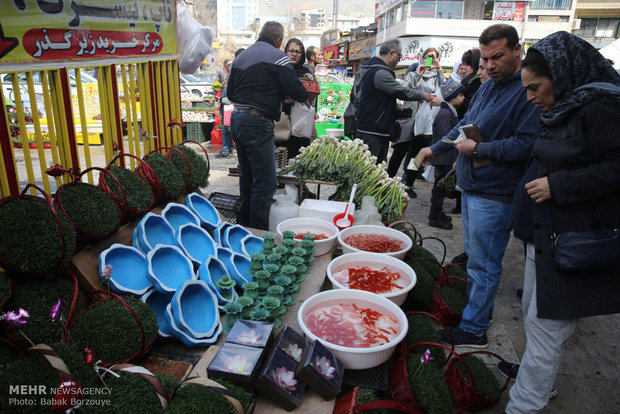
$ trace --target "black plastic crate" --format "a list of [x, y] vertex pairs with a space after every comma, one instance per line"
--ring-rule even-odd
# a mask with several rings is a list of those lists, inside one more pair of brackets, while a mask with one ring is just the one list
[[209, 200], [213, 206], [217, 209], [224, 218], [227, 221], [234, 224], [238, 222], [239, 213], [241, 209], [242, 204], [242, 200], [239, 196], [217, 192], [214, 192], [209, 195]]

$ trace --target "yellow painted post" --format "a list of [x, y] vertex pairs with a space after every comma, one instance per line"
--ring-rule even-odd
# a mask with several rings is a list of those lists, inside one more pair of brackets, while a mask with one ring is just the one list
[[98, 67], [98, 89], [100, 104], [102, 126], [103, 128], [103, 138], [104, 152], [106, 160], [112, 159], [112, 145], [111, 128], [108, 105], [109, 98], [107, 92], [108, 91], [105, 71], [103, 67]]
[[[11, 73], [11, 79], [13, 87], [14, 97], [14, 101], [16, 105], [20, 135], [26, 170], [29, 183], [36, 183], [34, 173], [28, 140], [26, 124], [23, 103], [19, 86], [17, 73]], [[36, 191], [34, 188], [30, 188], [31, 195], [36, 195]]]
[[158, 107], [158, 116], [159, 134], [160, 132], [159, 141], [159, 146], [166, 146], [170, 144], [167, 137], [168, 133], [165, 120], [165, 114], [164, 110], [167, 106], [167, 97], [164, 89], [162, 83], [161, 62], [154, 62], [153, 67], [154, 76], [155, 80], [155, 89], [157, 98], [153, 97], [155, 99], [159, 99], [160, 103], [161, 103]]
[[[178, 114], [179, 99], [175, 90], [176, 83], [174, 79], [174, 72], [172, 64], [175, 61], [169, 60], [166, 63], [166, 69], [168, 84], [168, 88], [170, 100], [170, 120], [175, 120], [179, 122], [183, 122]], [[175, 146], [181, 143], [181, 138], [182, 132], [181, 128], [175, 126], [172, 129], [172, 134]]]
[[[80, 117], [80, 122], [82, 133], [84, 157], [87, 170], [92, 166], [87, 126], [85, 107], [83, 90], [83, 86], [81, 78], [81, 70], [77, 67], [75, 71], [77, 95], [78, 105]], [[88, 172], [88, 183], [94, 184], [92, 172]]]
[[[8, 115], [4, 102], [5, 102], [0, 79], [0, 112], [4, 113], [5, 123], [7, 128], [6, 133], [9, 139], [4, 143], [8, 146], [7, 153], [10, 153], [11, 161], [13, 164], [13, 170], [17, 175], [17, 171], [15, 167], [15, 159], [9, 122]], [[0, 156], [0, 196], [5, 197], [11, 195], [11, 186], [9, 182], [6, 165], [4, 159], [4, 150], [2, 142], [0, 142], [0, 152], [3, 156]], [[19, 189], [19, 179], [17, 179], [16, 188]]]
[[169, 146], [174, 146], [173, 134], [170, 128], [167, 126], [171, 119], [170, 112], [170, 108], [171, 104], [168, 84], [167, 67], [165, 60], [158, 63], [159, 65], [160, 71], [162, 78], [161, 80], [163, 93], [163, 109], [164, 117], [162, 125], [162, 129], [166, 132], [167, 140]]
[[[182, 125], [182, 114], [180, 104], [180, 93], [179, 76], [178, 65], [176, 60], [171, 60], [172, 72], [172, 82], [174, 94], [174, 98], [173, 102], [176, 113], [176, 118]], [[183, 142], [183, 132], [182, 128], [178, 128], [179, 143]]]
[[[37, 145], [37, 151], [44, 190], [49, 194], [50, 190], [49, 177], [46, 173], [47, 166], [41, 130], [38, 107], [34, 87], [32, 72], [27, 72], [26, 75], [27, 86], [29, 95], [32, 117], [34, 126], [35, 138]], [[39, 76], [43, 76], [41, 72]]]
[[[135, 154], [134, 145], [134, 134], [133, 125], [134, 119], [132, 115], [130, 103], [130, 97], [126, 71], [126, 65], [120, 65], [122, 84], [123, 82], [123, 91], [126, 116], [128, 144], [130, 153]], [[135, 161], [133, 158], [129, 158], [132, 171], [135, 167]]]
[[[61, 165], [65, 168], [71, 168], [73, 167], [71, 159], [68, 135], [68, 127], [66, 121], [65, 113], [66, 109], [64, 105], [62, 86], [59, 70], [55, 70], [49, 74], [52, 76], [50, 80], [53, 96], [53, 104], [56, 109], [55, 112], [55, 120], [57, 127], [57, 139], [59, 146], [59, 152], [61, 161]], [[66, 173], [63, 177], [63, 183], [68, 183], [72, 180]]]
[[[139, 67], [139, 87], [141, 107], [141, 111], [144, 129], [148, 132], [146, 135], [153, 136], [155, 132], [154, 129], [154, 122], [150, 89], [150, 78], [148, 72], [148, 63], [141, 63]], [[143, 146], [145, 154], [152, 150], [151, 139], [146, 136], [143, 140]]]
[[58, 149], [58, 145], [57, 141], [56, 134], [53, 109], [51, 104], [52, 100], [50, 93], [50, 90], [48, 82], [48, 71], [43, 71], [41, 74], [42, 87], [43, 91], [44, 104], [48, 126], [49, 137], [51, 146], [52, 161], [55, 165], [59, 163]]
[[[132, 64], [129, 67], [129, 75], [130, 97], [131, 109], [133, 120], [136, 122], [132, 126], [134, 129], [134, 155], [140, 158], [141, 157], [140, 144], [141, 131], [138, 125], [140, 121], [142, 124], [142, 128], [144, 128], [145, 117], [142, 113], [141, 117], [141, 121], [138, 120], [138, 115], [136, 101], [136, 84], [135, 79], [136, 73], [136, 65]], [[141, 102], [141, 110], [143, 113], [143, 108], [144, 102]]]

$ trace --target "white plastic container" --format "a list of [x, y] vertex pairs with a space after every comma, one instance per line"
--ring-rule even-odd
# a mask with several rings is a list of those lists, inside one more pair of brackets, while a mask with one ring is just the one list
[[362, 252], [356, 253], [346, 254], [333, 259], [328, 266], [327, 271], [327, 275], [332, 284], [335, 289], [350, 289], [343, 285], [336, 280], [333, 275], [343, 268], [354, 267], [369, 267], [373, 269], [379, 269], [388, 266], [398, 272], [410, 281], [404, 288], [395, 292], [386, 293], [377, 294], [388, 299], [400, 306], [404, 303], [409, 292], [415, 286], [417, 279], [415, 272], [411, 267], [401, 260], [378, 253]]
[[[358, 370], [376, 367], [386, 361], [394, 352], [396, 347], [404, 338], [408, 330], [408, 322], [405, 314], [400, 307], [391, 301], [377, 294], [359, 290], [339, 289], [322, 292], [314, 295], [304, 301], [298, 312], [298, 323], [307, 338], [311, 340], [318, 340], [325, 346], [332, 351], [334, 355], [342, 361], [345, 368]], [[383, 308], [392, 314], [397, 318], [400, 330], [395, 339], [386, 344], [368, 348], [354, 348], [337, 345], [323, 340], [314, 335], [306, 325], [304, 319], [305, 314], [321, 303], [347, 299], [352, 300], [359, 306], [367, 306], [371, 308]]]
[[358, 252], [364, 252], [364, 251], [351, 246], [345, 243], [344, 240], [353, 235], [362, 233], [367, 234], [375, 234], [388, 236], [404, 243], [405, 247], [401, 250], [395, 252], [383, 253], [379, 253], [379, 254], [391, 256], [401, 260], [405, 258], [406, 253], [410, 250], [413, 244], [412, 240], [403, 232], [388, 227], [368, 225], [362, 225], [360, 226], [355, 226], [342, 230], [338, 235], [338, 240], [342, 248], [344, 254]]
[[[327, 200], [305, 199], [301, 204], [299, 210], [299, 218], [315, 218], [324, 220], [333, 223], [333, 219], [336, 215], [344, 212], [346, 207], [346, 202], [331, 201]], [[349, 209], [349, 214], [354, 215], [355, 211], [355, 205], [353, 202]]]
[[321, 256], [331, 251], [334, 247], [339, 230], [336, 226], [326, 220], [311, 218], [293, 218], [281, 222], [277, 227], [278, 243], [281, 243], [283, 232], [288, 230], [297, 233], [311, 232], [317, 234], [324, 233], [328, 238], [321, 240], [315, 240], [314, 245], [315, 252], [314, 256]]
[[272, 204], [269, 215], [269, 232], [276, 232], [278, 224], [287, 219], [298, 217], [300, 207], [296, 204], [291, 196], [287, 195], [276, 196], [276, 202]]

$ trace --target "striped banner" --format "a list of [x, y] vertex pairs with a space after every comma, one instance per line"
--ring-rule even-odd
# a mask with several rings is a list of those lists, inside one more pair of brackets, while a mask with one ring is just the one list
[[163, 409], [167, 408], [168, 404], [168, 395], [166, 391], [160, 382], [151, 371], [143, 367], [131, 364], [116, 364], [110, 368], [111, 371], [120, 372], [124, 372], [133, 374], [138, 375], [145, 379], [153, 388], [156, 393], [159, 400]]

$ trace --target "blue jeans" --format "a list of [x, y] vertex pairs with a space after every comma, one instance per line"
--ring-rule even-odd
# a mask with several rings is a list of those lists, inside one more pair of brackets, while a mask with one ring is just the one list
[[493, 201], [463, 192], [462, 197], [462, 215], [464, 244], [465, 250], [469, 257], [467, 267], [470, 283], [467, 290], [468, 298], [468, 303], [464, 310], [460, 327], [465, 331], [481, 336], [490, 326], [489, 317], [493, 309], [494, 303], [502, 272], [502, 261], [510, 236], [511, 224], [512, 203]]
[[239, 173], [240, 195], [243, 200], [241, 211], [239, 217], [239, 224], [263, 230], [269, 230], [269, 213], [277, 186], [274, 133], [274, 122], [264, 117], [234, 111], [231, 118], [231, 135], [236, 145], [239, 165]]
[[233, 142], [231, 133], [230, 128], [229, 126], [223, 126], [222, 129], [222, 134], [223, 142], [222, 151], [228, 152], [232, 151]]

